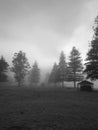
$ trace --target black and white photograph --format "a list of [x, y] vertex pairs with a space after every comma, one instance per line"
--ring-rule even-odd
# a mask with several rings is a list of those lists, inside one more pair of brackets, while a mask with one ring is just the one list
[[98, 130], [98, 0], [0, 0], [0, 130]]

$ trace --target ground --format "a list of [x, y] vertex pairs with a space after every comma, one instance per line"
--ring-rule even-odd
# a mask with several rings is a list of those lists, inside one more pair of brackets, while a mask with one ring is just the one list
[[31, 88], [26, 88], [22, 87], [20, 88], [12, 86], [5, 87], [0, 86], [0, 130], [98, 130], [98, 93], [97, 91], [93, 92], [80, 92], [70, 88], [71, 89], [65, 88], [35, 88], [37, 89]]

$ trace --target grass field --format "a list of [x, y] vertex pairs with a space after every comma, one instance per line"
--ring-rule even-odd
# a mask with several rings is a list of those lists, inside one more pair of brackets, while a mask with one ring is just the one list
[[38, 88], [34, 89], [30, 88], [7, 87], [1, 86], [0, 89], [0, 130], [98, 130], [98, 92], [80, 92], [73, 89], [61, 88]]

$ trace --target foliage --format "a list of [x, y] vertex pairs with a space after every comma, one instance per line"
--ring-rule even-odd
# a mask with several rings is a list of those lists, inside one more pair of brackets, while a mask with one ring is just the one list
[[29, 68], [30, 68], [28, 61], [26, 57], [26, 54], [24, 52], [20, 51], [17, 53], [15, 53], [12, 61], [13, 65], [12, 70], [15, 74], [15, 78], [18, 83], [18, 86], [22, 86], [20, 85], [22, 84], [25, 77], [27, 73]]
[[68, 66], [69, 64], [68, 69], [68, 79], [66, 80], [71, 81], [75, 82], [74, 83], [74, 87], [76, 87], [76, 81], [81, 81], [79, 80], [83, 79], [82, 70], [83, 70], [82, 59], [78, 50], [74, 47], [73, 46], [71, 53], [70, 51], [69, 61]]
[[67, 65], [65, 57], [63, 50], [60, 55], [59, 63], [58, 68], [58, 82], [61, 82], [62, 83], [62, 87], [65, 80], [66, 82], [67, 76]]
[[90, 48], [87, 54], [87, 56], [86, 61], [87, 61], [85, 65], [86, 65], [86, 68], [84, 72], [87, 74], [87, 78], [93, 80], [94, 80], [98, 79], [98, 15], [95, 20], [95, 27], [93, 28], [94, 32], [94, 35], [92, 40], [90, 44]]
[[30, 75], [30, 84], [32, 85], [33, 84], [37, 85], [39, 83], [40, 79], [40, 68], [39, 70], [37, 62], [35, 62], [31, 70]]
[[57, 83], [57, 79], [58, 73], [57, 75], [58, 70], [58, 66], [55, 62], [54, 64], [49, 78], [49, 82], [53, 83]]
[[9, 66], [7, 62], [5, 60], [3, 56], [1, 56], [0, 61], [0, 82], [6, 82], [7, 81], [7, 77], [9, 76], [6, 75], [7, 69], [8, 71], [8, 66]]

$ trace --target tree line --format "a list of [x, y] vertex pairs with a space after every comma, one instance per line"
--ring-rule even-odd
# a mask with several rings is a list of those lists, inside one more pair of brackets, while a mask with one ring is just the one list
[[[89, 49], [87, 53], [87, 56], [85, 60], [87, 62], [83, 65], [85, 65], [85, 70], [83, 67], [82, 58], [80, 53], [76, 47], [73, 47], [70, 53], [69, 57], [69, 61], [67, 63], [66, 61], [66, 57], [63, 51], [61, 52], [59, 60], [59, 63], [54, 63], [51, 73], [49, 77], [49, 82], [54, 84], [61, 83], [63, 87], [64, 86], [64, 82], [67, 81], [71, 82], [72, 80], [74, 84], [74, 87], [76, 87], [76, 82], [79, 81], [83, 80], [84, 76], [82, 75], [86, 74], [86, 78], [91, 80], [95, 80], [98, 79], [98, 15], [95, 19], [95, 22], [93, 28], [94, 34], [92, 39], [90, 43]], [[25, 76], [28, 74], [29, 74], [29, 80], [31, 85], [35, 85], [39, 83], [40, 79], [40, 70], [38, 65], [36, 61], [35, 62], [31, 68], [25, 53], [21, 51], [18, 51], [20, 52], [14, 54], [12, 62], [12, 67], [10, 67], [3, 56], [1, 56], [0, 61], [0, 82], [6, 82], [7, 80], [7, 75], [6, 73], [9, 68], [13, 73], [14, 71], [14, 77], [16, 80], [18, 84], [18, 86], [21, 86], [23, 84]]]
[[[82, 59], [78, 50], [74, 47], [73, 47], [69, 57], [70, 60], [68, 64], [66, 61], [65, 56], [63, 51], [61, 52], [59, 61], [59, 65], [58, 65], [55, 63], [53, 67], [52, 71], [49, 77], [49, 83], [55, 83], [61, 82], [63, 87], [65, 81], [74, 81], [74, 87], [76, 87], [76, 81], [80, 81], [83, 77], [82, 72], [83, 67], [82, 63]], [[36, 61], [35, 62], [31, 68], [25, 53], [21, 51], [18, 51], [20, 52], [14, 54], [12, 62], [12, 65], [14, 66], [10, 67], [10, 69], [13, 73], [14, 71], [14, 77], [16, 80], [18, 84], [18, 86], [21, 86], [23, 83], [26, 75], [29, 74], [29, 79], [30, 85], [37, 85], [39, 83], [40, 79], [40, 70]], [[9, 67], [8, 63], [5, 60], [3, 56], [2, 56], [0, 60], [0, 81], [5, 82], [3, 81], [7, 81], [7, 77], [6, 73]]]
[[75, 48], [77, 47], [73, 47], [70, 53], [69, 60], [68, 64], [66, 61], [66, 58], [64, 52], [62, 51], [60, 55], [59, 62], [58, 66], [56, 63], [54, 63], [53, 68], [50, 75], [49, 80], [49, 82], [57, 84], [57, 83], [61, 83], [63, 88], [64, 85], [64, 82], [67, 81], [71, 82], [72, 80], [74, 83], [74, 87], [76, 87], [76, 83], [77, 81], [81, 81], [83, 78], [83, 72], [82, 74], [83, 70], [83, 67], [82, 60], [80, 52]]
[[26, 56], [26, 53], [21, 51], [17, 52], [19, 53], [14, 53], [13, 59], [12, 62], [12, 67], [9, 68], [9, 66], [7, 62], [5, 60], [3, 56], [1, 57], [0, 62], [0, 82], [6, 82], [7, 80], [7, 75], [6, 73], [8, 69], [13, 72], [14, 72], [14, 77], [16, 80], [18, 84], [18, 86], [22, 86], [26, 75], [28, 74], [30, 75], [29, 77], [30, 81], [29, 81], [31, 85], [36, 84], [36, 86], [39, 82], [40, 78], [40, 70], [36, 61], [34, 63], [32, 67], [30, 67], [30, 65]]

